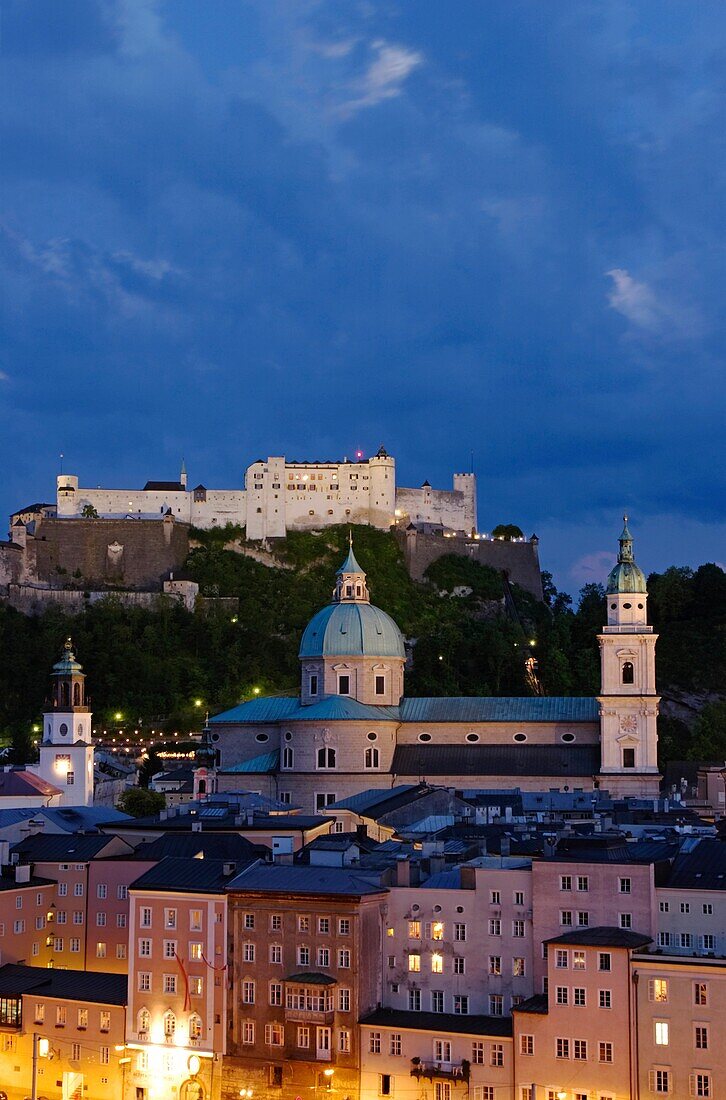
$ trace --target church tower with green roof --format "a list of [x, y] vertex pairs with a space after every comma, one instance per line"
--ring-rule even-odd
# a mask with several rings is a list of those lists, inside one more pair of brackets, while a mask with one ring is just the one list
[[601, 658], [601, 691], [599, 696], [601, 732], [601, 760], [600, 783], [615, 796], [654, 796], [658, 794], [660, 778], [657, 757], [657, 721], [659, 698], [656, 692], [655, 671], [655, 651], [657, 636], [647, 621], [647, 589], [645, 576], [635, 562], [632, 537], [626, 516], [619, 542], [618, 561], [609, 574], [606, 588], [607, 624], [598, 638]]

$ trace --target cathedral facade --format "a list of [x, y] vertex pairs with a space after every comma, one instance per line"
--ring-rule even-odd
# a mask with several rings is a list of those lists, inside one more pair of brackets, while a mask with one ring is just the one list
[[422, 780], [457, 789], [518, 787], [525, 790], [606, 788], [614, 796], [656, 796], [659, 786], [656, 721], [659, 703], [655, 682], [655, 634], [647, 622], [646, 579], [633, 558], [633, 542], [626, 523], [620, 539], [618, 560], [607, 582], [607, 623], [599, 637], [601, 660], [601, 692], [597, 697], [447, 698], [406, 697], [404, 689], [405, 653], [402, 634], [390, 616], [372, 604], [365, 574], [352, 549], [338, 571], [332, 601], [314, 616], [303, 633], [299, 652], [301, 681], [299, 696], [256, 698], [210, 719], [210, 737], [218, 758], [218, 789], [253, 789], [310, 812], [322, 812], [334, 802], [370, 788], [386, 788]]

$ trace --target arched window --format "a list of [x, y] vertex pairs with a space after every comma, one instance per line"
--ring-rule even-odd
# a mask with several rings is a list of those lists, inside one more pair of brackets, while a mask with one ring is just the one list
[[73, 706], [80, 706], [82, 702], [81, 695], [81, 686], [78, 682], [73, 685]]
[[189, 1018], [189, 1036], [190, 1040], [198, 1040], [202, 1038], [202, 1019], [198, 1014], [194, 1013]]
[[60, 685], [60, 700], [62, 708], [70, 705], [70, 687], [69, 683], [64, 681]]
[[622, 684], [634, 684], [634, 664], [630, 661], [625, 661], [622, 666]]
[[164, 1014], [163, 1021], [164, 1033], [165, 1037], [173, 1037], [176, 1030], [176, 1018], [173, 1012], [168, 1011]]
[[141, 1008], [137, 1015], [137, 1028], [140, 1033], [148, 1032], [150, 1027], [150, 1014], [149, 1010], [145, 1008]]
[[321, 747], [317, 753], [317, 767], [320, 769], [332, 769], [336, 767], [336, 750], [328, 747]]
[[377, 769], [379, 766], [379, 750], [375, 747], [371, 746], [366, 748], [365, 753], [365, 768], [370, 769]]
[[282, 759], [282, 769], [292, 769], [294, 760], [294, 752], [291, 746], [286, 746], [283, 748]]

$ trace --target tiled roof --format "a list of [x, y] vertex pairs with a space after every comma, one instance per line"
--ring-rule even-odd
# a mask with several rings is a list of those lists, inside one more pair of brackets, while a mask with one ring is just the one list
[[398, 708], [366, 705], [348, 697], [331, 695], [313, 704], [302, 706], [297, 698], [279, 697], [253, 699], [210, 719], [210, 723], [262, 724], [286, 721], [334, 721], [338, 720], [399, 721]]
[[331, 807], [337, 809], [347, 809], [362, 813], [373, 808], [407, 794], [421, 789], [419, 785], [407, 784], [396, 786], [387, 790], [375, 789], [369, 789], [339, 800]]
[[429, 778], [440, 776], [542, 776], [591, 777], [599, 771], [599, 745], [539, 745], [535, 744], [489, 745], [473, 744], [469, 745], [399, 744], [395, 750], [391, 771], [398, 776], [423, 776]]
[[127, 976], [120, 974], [34, 967], [17, 964], [6, 964], [0, 968], [0, 996], [16, 996], [31, 990], [43, 996], [60, 998], [65, 1000], [86, 1001], [103, 1004], [127, 1005]]
[[643, 947], [652, 941], [652, 937], [629, 930], [607, 926], [597, 926], [577, 929], [546, 940], [545, 943], [579, 946], [606, 947], [635, 949]]
[[548, 998], [546, 994], [537, 994], [513, 1007], [511, 1011], [521, 1013], [546, 1014], [548, 1011]]
[[467, 1034], [500, 1037], [508, 1037], [512, 1035], [512, 1017], [498, 1017], [482, 1015], [462, 1015], [447, 1013], [417, 1012], [384, 1008], [378, 1008], [359, 1022], [365, 1026], [393, 1027], [403, 1029], [432, 1032], [437, 1035], [444, 1033]]
[[596, 698], [586, 697], [423, 697], [419, 698], [403, 698], [401, 706], [401, 722], [597, 722], [599, 718], [599, 705]]
[[210, 724], [223, 723], [264, 723], [282, 721], [288, 718], [298, 710], [300, 705], [298, 697], [261, 697], [244, 702], [209, 719]]
[[159, 860], [169, 857], [196, 858], [201, 854], [205, 859], [238, 860], [247, 859], [256, 849], [248, 840], [236, 833], [221, 833], [190, 832], [181, 834], [164, 835], [135, 849], [135, 856], [140, 859]]
[[345, 868], [334, 868], [315, 865], [303, 865], [257, 864], [239, 874], [229, 885], [229, 889], [245, 892], [282, 892], [296, 894], [329, 894], [357, 896], [387, 892], [386, 888], [372, 878]]
[[285, 977], [286, 982], [309, 985], [330, 985], [337, 984], [337, 980], [330, 975], [317, 972], [300, 972]]

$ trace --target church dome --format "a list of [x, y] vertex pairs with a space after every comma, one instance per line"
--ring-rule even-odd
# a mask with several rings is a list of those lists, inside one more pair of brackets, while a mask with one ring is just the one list
[[336, 602], [325, 607], [314, 616], [304, 631], [299, 652], [300, 658], [343, 657], [405, 658], [403, 638], [397, 625], [389, 615], [367, 602], [340, 603]]
[[348, 556], [336, 574], [336, 585], [331, 603], [316, 614], [304, 630], [299, 653], [299, 658], [342, 657], [405, 658], [403, 638], [397, 625], [389, 615], [371, 604], [365, 573], [355, 558], [351, 541]]
[[633, 541], [627, 525], [627, 515], [624, 519], [625, 526], [620, 537], [620, 550], [617, 562], [609, 574], [606, 589], [607, 595], [618, 594], [645, 594], [647, 590], [646, 579], [642, 571], [635, 562], [633, 555]]

